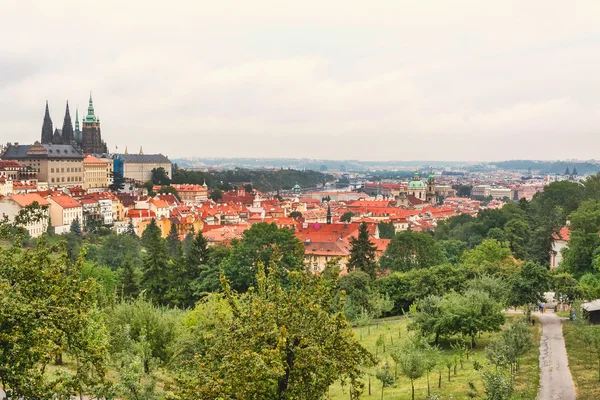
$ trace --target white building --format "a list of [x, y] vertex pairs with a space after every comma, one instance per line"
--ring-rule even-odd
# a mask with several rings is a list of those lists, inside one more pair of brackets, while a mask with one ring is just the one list
[[48, 197], [48, 201], [50, 204], [50, 215], [52, 227], [54, 228], [55, 233], [60, 234], [66, 233], [70, 231], [70, 227], [74, 220], [78, 220], [81, 225], [83, 225], [83, 208], [81, 203], [67, 195], [61, 195], [59, 196]]
[[48, 225], [50, 203], [38, 194], [31, 193], [29, 194], [13, 194], [0, 200], [0, 217], [7, 218], [10, 223], [14, 222], [16, 216], [20, 214], [25, 207], [36, 203], [41, 207], [39, 215], [21, 226], [26, 229], [31, 237], [38, 237], [47, 231]]

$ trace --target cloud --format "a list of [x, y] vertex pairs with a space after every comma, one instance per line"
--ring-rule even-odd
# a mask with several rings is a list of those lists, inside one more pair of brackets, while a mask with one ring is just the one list
[[7, 2], [0, 13], [0, 23], [9, 34], [0, 38], [0, 141], [31, 142], [39, 137], [45, 99], [49, 99], [54, 124], [61, 124], [67, 98], [72, 108], [86, 109], [88, 90], [93, 90], [97, 114], [101, 117], [103, 135], [111, 149], [143, 145], [145, 152], [162, 152], [171, 156], [226, 156], [477, 160], [519, 158], [593, 158], [598, 145], [600, 80], [595, 79], [600, 61], [600, 31], [596, 19], [600, 3], [590, 0], [571, 5], [558, 1], [505, 2], [378, 1], [287, 2], [260, 0], [249, 3], [226, 0], [219, 2], [179, 1], [168, 6], [163, 1], [86, 3], [60, 0], [55, 1]]

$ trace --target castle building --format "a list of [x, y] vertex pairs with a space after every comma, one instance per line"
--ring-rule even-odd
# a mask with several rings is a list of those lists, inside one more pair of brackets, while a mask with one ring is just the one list
[[[168, 178], [172, 179], [172, 163], [167, 157], [161, 154], [144, 154], [141, 148], [139, 154], [128, 154], [127, 149], [125, 154], [114, 154], [113, 158], [123, 164], [123, 179], [130, 181], [134, 181], [142, 183], [152, 180], [152, 170], [155, 169], [163, 168]], [[115, 174], [119, 168], [115, 167]]]
[[75, 128], [73, 128], [73, 124], [71, 119], [68, 102], [67, 103], [62, 129], [54, 129], [47, 101], [45, 112], [40, 143], [43, 145], [55, 144], [53, 145], [72, 145], [81, 149], [83, 153], [100, 154], [107, 153], [107, 147], [101, 136], [100, 125], [100, 119], [95, 115], [91, 93], [90, 94], [88, 109], [88, 113], [83, 121], [83, 128], [81, 131], [78, 112], [76, 109]]
[[100, 128], [100, 119], [95, 115], [91, 92], [90, 95], [88, 109], [88, 113], [83, 120], [81, 147], [84, 153], [99, 154], [108, 153], [106, 143], [102, 140]]

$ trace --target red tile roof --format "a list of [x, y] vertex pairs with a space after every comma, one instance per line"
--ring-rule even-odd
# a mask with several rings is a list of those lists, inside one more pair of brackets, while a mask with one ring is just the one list
[[10, 198], [22, 207], [32, 204], [33, 202], [37, 202], [41, 206], [49, 206], [50, 204], [49, 202], [39, 195], [34, 193], [27, 194], [13, 194], [8, 197]]
[[53, 201], [61, 207], [64, 208], [75, 208], [83, 206], [78, 202], [78, 201], [67, 195], [62, 195], [60, 196], [56, 196], [50, 197]]

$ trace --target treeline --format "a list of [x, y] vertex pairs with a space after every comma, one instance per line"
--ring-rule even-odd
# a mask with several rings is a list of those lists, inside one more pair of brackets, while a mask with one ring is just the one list
[[564, 174], [567, 168], [572, 172], [574, 167], [576, 168], [578, 173], [580, 176], [599, 173], [600, 169], [600, 164], [587, 162], [547, 161], [524, 160], [510, 160], [490, 163], [499, 168], [505, 169], [522, 170], [526, 170], [530, 168], [534, 171], [538, 171], [542, 174]]
[[179, 168], [175, 165], [173, 171], [173, 175], [172, 182], [178, 184], [184, 183], [189, 184], [202, 184], [206, 181], [207, 185], [211, 188], [218, 188], [222, 190], [230, 190], [236, 188], [242, 184], [249, 183], [258, 190], [264, 192], [274, 192], [278, 190], [290, 190], [297, 184], [304, 188], [317, 187], [321, 187], [326, 183], [335, 180], [332, 175], [310, 170], [303, 171], [291, 169], [276, 169], [272, 170], [256, 169], [243, 169], [237, 168], [232, 170], [203, 172], [183, 169]]

